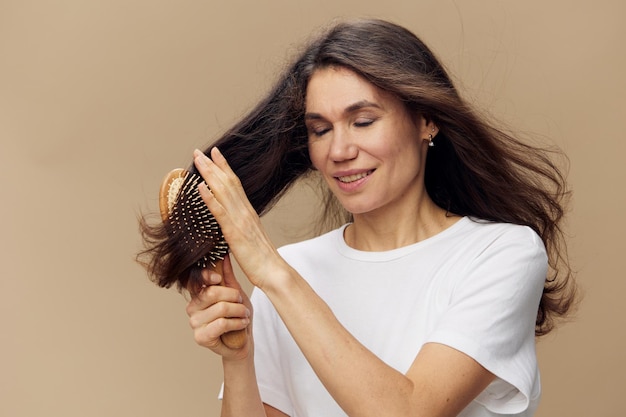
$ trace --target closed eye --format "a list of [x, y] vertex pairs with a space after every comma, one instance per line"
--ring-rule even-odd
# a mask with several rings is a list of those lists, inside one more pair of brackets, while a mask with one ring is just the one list
[[312, 136], [320, 137], [322, 136], [331, 130], [331, 128], [322, 126], [317, 127], [313, 126], [309, 126], [308, 129], [309, 135], [314, 135]]
[[361, 120], [357, 120], [354, 124], [354, 126], [359, 127], [365, 127], [369, 126], [374, 123], [375, 120], [373, 119], [359, 119]]
[[331, 130], [328, 128], [325, 129], [313, 130], [311, 133], [316, 136], [319, 137], [323, 136], [325, 134]]

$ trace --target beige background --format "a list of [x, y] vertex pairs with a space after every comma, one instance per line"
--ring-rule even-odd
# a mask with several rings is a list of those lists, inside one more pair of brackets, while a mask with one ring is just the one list
[[[576, 319], [539, 343], [545, 395], [538, 416], [624, 416], [626, 346], [623, 261], [625, 222], [623, 133], [626, 127], [626, 58], [624, 53], [626, 4], [620, 0], [575, 1], [319, 0], [314, 2], [280, 1], [59, 0], [55, 1], [0, 0], [0, 180], [2, 184], [0, 270], [0, 416], [216, 416], [220, 405], [215, 398], [221, 378], [219, 358], [194, 345], [179, 294], [154, 287], [132, 257], [140, 246], [135, 217], [140, 210], [156, 210], [156, 192], [165, 171], [189, 163], [192, 148], [204, 146], [240, 115], [268, 88], [285, 59], [312, 30], [333, 18], [345, 16], [375, 16], [391, 19], [414, 30], [439, 53], [466, 93], [498, 117], [525, 132], [548, 138], [564, 148], [571, 158], [570, 180], [575, 192], [568, 224], [571, 256], [586, 296]], [[301, 222], [310, 212], [309, 194], [301, 188], [264, 219], [278, 245], [299, 238]]]

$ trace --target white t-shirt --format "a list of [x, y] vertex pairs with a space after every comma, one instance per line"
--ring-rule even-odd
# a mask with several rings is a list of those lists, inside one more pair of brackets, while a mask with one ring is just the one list
[[[466, 217], [434, 237], [402, 248], [381, 252], [358, 251], [347, 246], [343, 238], [343, 227], [316, 238], [281, 248], [280, 253], [309, 283], [316, 292], [330, 307], [343, 326], [366, 347], [390, 366], [403, 373], [409, 369], [422, 345], [430, 341], [448, 345], [472, 357], [498, 377], [459, 415], [465, 417], [491, 417], [504, 414], [525, 417], [532, 416], [538, 404], [541, 390], [535, 350], [534, 324], [547, 270], [547, 257], [541, 239], [528, 227], [506, 224], [474, 221]], [[255, 366], [262, 401], [293, 417], [337, 417], [346, 415], [322, 385], [264, 293], [256, 288], [252, 296], [254, 311]]]

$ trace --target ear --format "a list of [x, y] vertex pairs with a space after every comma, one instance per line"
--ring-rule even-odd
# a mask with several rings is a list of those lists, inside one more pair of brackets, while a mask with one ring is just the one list
[[435, 122], [429, 117], [425, 115], [420, 115], [417, 117], [416, 124], [420, 132], [421, 138], [425, 139], [432, 135], [432, 139], [439, 133], [439, 129]]
[[433, 139], [438, 133], [439, 129], [437, 125], [433, 120], [432, 118], [426, 115], [424, 116], [423, 117], [424, 125], [424, 129], [423, 133], [427, 135], [432, 135]]
[[429, 122], [426, 126], [427, 130], [426, 130], [428, 134], [432, 135], [433, 139], [438, 134], [439, 130], [438, 126], [433, 122]]

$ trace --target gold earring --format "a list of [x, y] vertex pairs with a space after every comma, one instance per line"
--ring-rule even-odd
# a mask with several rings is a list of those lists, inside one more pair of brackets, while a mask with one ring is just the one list
[[429, 141], [428, 145], [429, 147], [433, 147], [435, 146], [433, 140], [433, 136], [434, 135], [430, 134], [428, 136], [428, 143]]

